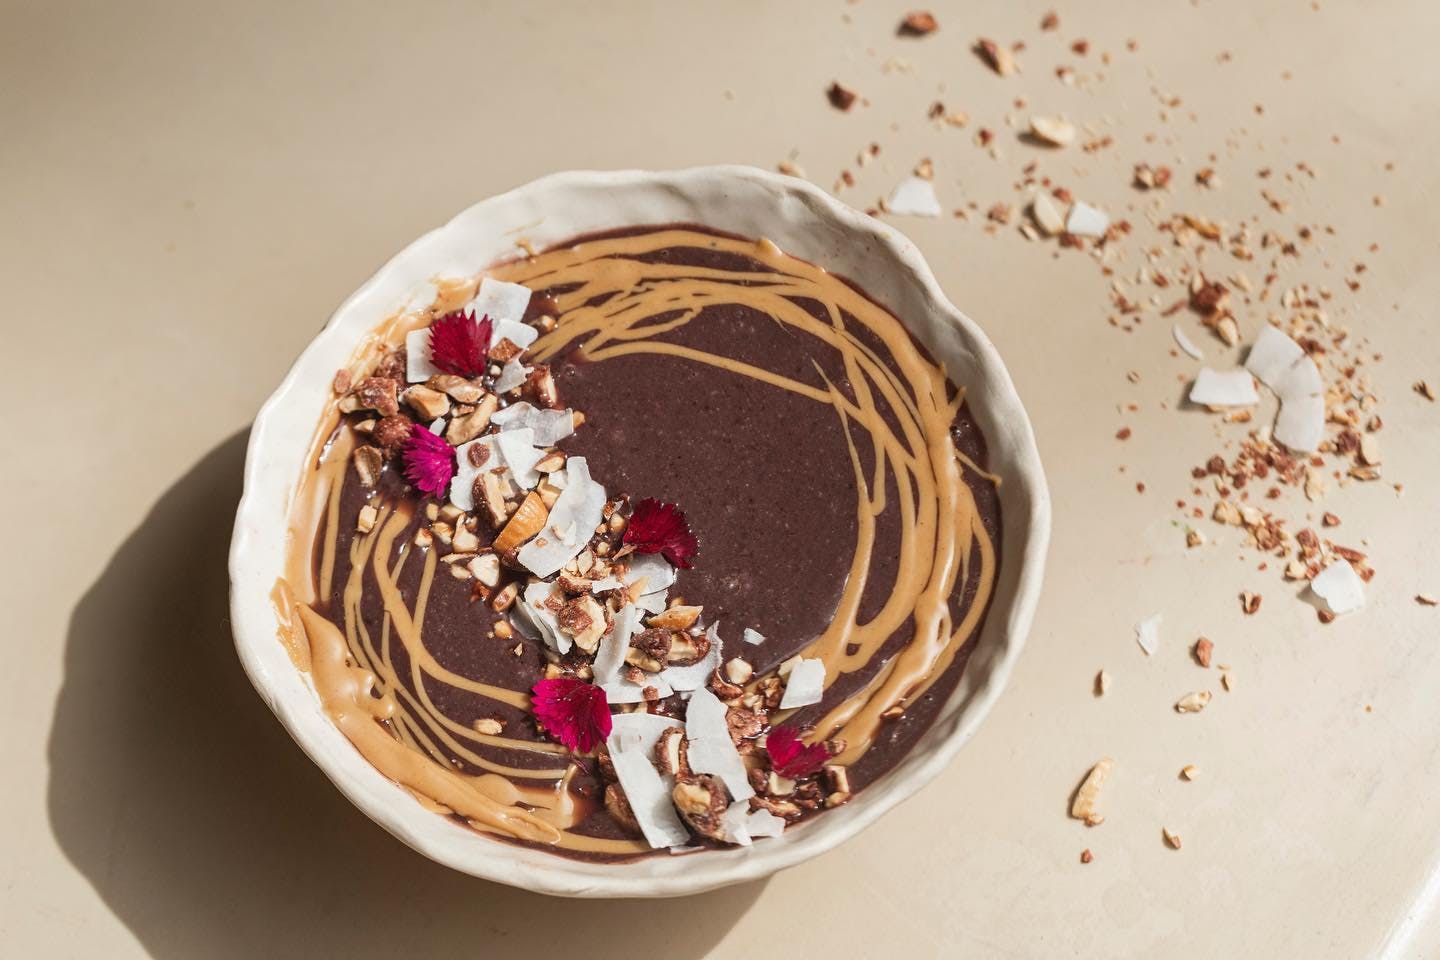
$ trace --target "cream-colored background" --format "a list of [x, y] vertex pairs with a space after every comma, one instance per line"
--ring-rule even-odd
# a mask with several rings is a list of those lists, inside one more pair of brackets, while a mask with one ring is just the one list
[[[1061, 37], [1039, 37], [1040, 2], [937, 5], [942, 32], [920, 43], [891, 36], [903, 3], [820, 4], [36, 4], [0, 4], [0, 286], [7, 300], [6, 549], [0, 570], [8, 690], [0, 703], [0, 954], [17, 957], [722, 956], [1433, 956], [1440, 948], [1440, 659], [1440, 615], [1412, 602], [1417, 590], [1439, 592], [1440, 410], [1408, 390], [1415, 378], [1437, 381], [1435, 236], [1439, 8], [1427, 2], [1104, 2], [1062, 9]], [[1324, 255], [1371, 263], [1361, 294], [1341, 297], [1335, 311], [1380, 350], [1387, 482], [1338, 492], [1331, 503], [1377, 558], [1370, 610], [1324, 629], [1277, 577], [1238, 560], [1234, 543], [1187, 553], [1166, 509], [1213, 444], [1211, 420], [1168, 410], [1180, 371], [1160, 324], [1127, 338], [1104, 326], [1103, 283], [1088, 262], [949, 220], [899, 223], [921, 244], [950, 296], [991, 332], [1033, 416], [1054, 492], [1056, 522], [1047, 590], [1026, 657], [991, 720], [942, 779], [845, 848], [771, 880], [676, 903], [561, 903], [455, 875], [414, 855], [359, 815], [298, 752], [248, 687], [229, 648], [224, 560], [249, 418], [330, 310], [394, 250], [474, 200], [551, 170], [799, 159], [823, 186], [870, 139], [886, 149], [851, 202], [866, 204], [927, 153], [948, 204], [1007, 198], [1018, 162], [993, 163], [962, 132], [932, 130], [922, 112], [936, 96], [997, 126], [1009, 96], [1023, 92], [1037, 108], [1114, 121], [1122, 146], [1099, 158], [1045, 157], [1045, 166], [1120, 211], [1130, 162], [1220, 155], [1222, 192], [1176, 191], [1219, 218], [1256, 209], [1254, 169], [1309, 161], [1321, 177], [1291, 192], [1293, 221], [1337, 225]], [[1091, 94], [1066, 89], [1046, 75], [1061, 41], [1081, 36], [1117, 53], [1128, 36], [1142, 41]], [[1183, 653], [1198, 632], [1213, 637], [1239, 683], [1197, 718], [1168, 711], [1178, 694], [1213, 684]], [[1088, 764], [1106, 753], [1119, 759], [1100, 829], [1065, 818], [1066, 799]], [[1029, 40], [1035, 69], [1003, 88], [965, 50], [976, 34]], [[1156, 610], [1167, 616], [1163, 653], [1147, 662], [1134, 647], [1130, 624]], [[819, 91], [840, 76], [873, 100], [849, 116], [830, 111]], [[1175, 122], [1162, 126], [1151, 85], [1185, 98]], [[1266, 595], [1260, 615], [1242, 619], [1233, 597], [1242, 588]], [[1110, 697], [1092, 698], [1090, 678], [1102, 665], [1115, 676]], [[915, 73], [881, 73], [892, 55], [912, 61]], [[1179, 853], [1161, 844], [1162, 824], [1184, 836]], [[1204, 771], [1191, 785], [1174, 775], [1188, 761]], [[1141, 151], [1147, 129], [1175, 139]], [[1111, 438], [1122, 421], [1136, 430], [1125, 447]]]

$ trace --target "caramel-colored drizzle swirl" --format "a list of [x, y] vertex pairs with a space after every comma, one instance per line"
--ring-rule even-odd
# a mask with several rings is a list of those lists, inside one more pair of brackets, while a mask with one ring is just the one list
[[[877, 671], [861, 691], [832, 708], [815, 727], [813, 738], [843, 737], [848, 746], [835, 762], [851, 763], [870, 747], [884, 715], [915, 700], [943, 674], [982, 618], [995, 583], [996, 552], [961, 468], [987, 476], [957, 452], [949, 431], [965, 394], [949, 389], [944, 369], [922, 357], [899, 320], [823, 269], [783, 254], [774, 245], [672, 228], [588, 241], [499, 266], [492, 276], [558, 292], [560, 324], [533, 344], [529, 356], [542, 363], [577, 347], [594, 363], [626, 354], [663, 354], [709, 365], [784, 389], [833, 408], [846, 433], [855, 480], [857, 537], [848, 577], [832, 623], [803, 653], [824, 660], [828, 684], [869, 664], [889, 638], [913, 617], [913, 639]], [[425, 607], [438, 556], [395, 540], [409, 526], [411, 504], [385, 505], [372, 532], [353, 536], [338, 626], [309, 608], [315, 597], [331, 597], [342, 482], [354, 441], [332, 409], [317, 436], [313, 470], [307, 472], [294, 508], [289, 570], [274, 592], [284, 639], [298, 668], [309, 669], [328, 714], [370, 762], [434, 809], [462, 817], [482, 831], [599, 854], [631, 854], [648, 849], [641, 842], [600, 840], [571, 831], [578, 819], [560, 746], [479, 733], [444, 716], [426, 694], [426, 678], [522, 708], [528, 695], [448, 672], [422, 642]], [[653, 338], [687, 323], [709, 305], [746, 305], [829, 347], [842, 359], [851, 397], [820, 373], [821, 387], [734, 359]], [[870, 571], [877, 518], [889, 509], [899, 511], [900, 542], [895, 583], [881, 611], [862, 624], [858, 613]], [[674, 247], [699, 247], [748, 257], [762, 265], [751, 271], [644, 262], [639, 256]], [[352, 364], [358, 372], [426, 318], [402, 314], [369, 337]], [[504, 766], [484, 756], [484, 745], [556, 756], [557, 766], [533, 769]], [[385, 614], [379, 638], [372, 637], [360, 614], [368, 569], [378, 587]], [[437, 315], [467, 301], [478, 281], [445, 285], [429, 314]], [[414, 606], [407, 605], [397, 585], [401, 567], [412, 562], [424, 565]], [[959, 583], [977, 585], [960, 623], [952, 623], [949, 601]], [[410, 684], [402, 683], [389, 652], [397, 641], [406, 651]], [[471, 777], [456, 771], [446, 758], [456, 756], [486, 773]], [[887, 351], [884, 357], [846, 325], [848, 316]], [[869, 435], [870, 462], [865, 462], [854, 440], [856, 429]], [[325, 523], [318, 566], [311, 551], [323, 512]], [[825, 319], [817, 319], [796, 301], [821, 304]], [[886, 502], [886, 478], [894, 482], [895, 503]]]

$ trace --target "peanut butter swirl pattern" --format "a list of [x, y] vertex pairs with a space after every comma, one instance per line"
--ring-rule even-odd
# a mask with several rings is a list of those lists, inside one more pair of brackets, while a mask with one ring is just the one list
[[[872, 664], [892, 636], [911, 622], [914, 636], [853, 694], [827, 710], [808, 739], [840, 738], [847, 746], [831, 763], [852, 764], [873, 745], [881, 724], [921, 696], [941, 677], [980, 623], [994, 588], [997, 552], [965, 475], [989, 476], [957, 450], [951, 432], [965, 392], [950, 387], [943, 369], [923, 356], [898, 320], [836, 276], [782, 253], [773, 244], [672, 228], [585, 241], [497, 267], [489, 275], [549, 292], [558, 304], [559, 324], [530, 346], [528, 361], [554, 361], [578, 348], [591, 363], [633, 354], [669, 355], [777, 387], [832, 409], [845, 434], [850, 468], [857, 492], [855, 549], [834, 618], [802, 653], [825, 664], [827, 686]], [[644, 842], [596, 838], [573, 831], [581, 816], [567, 785], [574, 769], [559, 745], [484, 734], [446, 717], [425, 692], [427, 680], [524, 709], [529, 693], [485, 684], [447, 670], [425, 649], [425, 605], [437, 564], [437, 553], [397, 540], [411, 520], [415, 503], [385, 504], [372, 531], [352, 537], [343, 608], [327, 619], [311, 607], [333, 590], [341, 486], [353, 439], [333, 409], [317, 435], [315, 454], [294, 506], [289, 570], [275, 592], [282, 636], [299, 668], [309, 670], [327, 712], [368, 761], [435, 810], [460, 817], [481, 831], [585, 853], [622, 856], [649, 850]], [[841, 359], [845, 390], [817, 367], [817, 383], [801, 382], [755, 364], [661, 339], [712, 306], [738, 305], [760, 312]], [[861, 602], [873, 565], [877, 520], [889, 511], [898, 512], [899, 545], [893, 587], [878, 613], [861, 622]], [[360, 371], [429, 316], [398, 315], [372, 334], [352, 363]], [[732, 255], [749, 268], [727, 269], [663, 262], [654, 253], [694, 246]], [[444, 285], [429, 313], [437, 315], [468, 302], [479, 280]], [[360, 616], [369, 571], [383, 603], [383, 625], [375, 637]], [[422, 565], [419, 592], [408, 604], [396, 583], [406, 564]], [[530, 753], [545, 761], [519, 768], [492, 760], [494, 748]], [[974, 587], [956, 623], [950, 601], [963, 583]], [[402, 644], [410, 682], [403, 684], [390, 652]], [[449, 754], [483, 773], [463, 775], [445, 761]]]

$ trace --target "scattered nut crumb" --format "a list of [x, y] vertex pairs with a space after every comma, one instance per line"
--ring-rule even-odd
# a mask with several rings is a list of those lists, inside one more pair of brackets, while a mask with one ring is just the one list
[[1180, 713], [1197, 713], [1203, 710], [1213, 697], [1209, 691], [1197, 691], [1186, 695], [1176, 702], [1174, 709]]
[[902, 35], [917, 36], [924, 36], [938, 30], [938, 22], [932, 13], [924, 11], [909, 12], [901, 22], [898, 32]]
[[1109, 690], [1111, 679], [1107, 671], [1102, 669], [1097, 674], [1094, 680], [1094, 692], [1097, 697], [1105, 695]]
[[833, 82], [827, 90], [827, 96], [832, 106], [843, 111], [849, 111], [853, 106], [858, 96], [856, 92], [843, 86], [838, 82]]
[[1105, 781], [1115, 764], [1113, 758], [1106, 757], [1097, 762], [1090, 770], [1076, 792], [1071, 808], [1071, 818], [1082, 820], [1089, 826], [1096, 826], [1103, 822], [1103, 817], [1098, 813], [1097, 804], [1100, 791]]
[[1080, 857], [1080, 862], [1083, 864], [1090, 864], [1093, 860], [1093, 855], [1090, 849], [1088, 848], [1082, 850]]
[[1162, 828], [1162, 833], [1165, 843], [1173, 849], [1177, 850], [1181, 849], [1182, 844], [1180, 836], [1167, 828]]
[[1195, 780], [1199, 773], [1198, 768], [1195, 764], [1188, 764], [1180, 770], [1180, 775], [1184, 780], [1189, 781]]
[[1211, 664], [1211, 659], [1214, 645], [1212, 641], [1204, 637], [1200, 637], [1196, 642], [1193, 649], [1195, 659], [1203, 668], [1209, 668]]

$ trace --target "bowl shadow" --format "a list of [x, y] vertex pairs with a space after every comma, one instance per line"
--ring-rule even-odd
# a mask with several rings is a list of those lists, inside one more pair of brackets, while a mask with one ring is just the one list
[[302, 753], [256, 695], [236, 660], [229, 626], [227, 558], [231, 523], [240, 494], [247, 431], [240, 431], [209, 452], [163, 494], [74, 607], [67, 632], [64, 678], [48, 741], [47, 810], [58, 845], [113, 912], [155, 958], [234, 958], [566, 955], [632, 958], [638, 950], [676, 960], [705, 955], [751, 906], [765, 885], [761, 880], [691, 898], [682, 910], [666, 910], [648, 901], [556, 899], [465, 876], [427, 860], [390, 836], [349, 803]]

